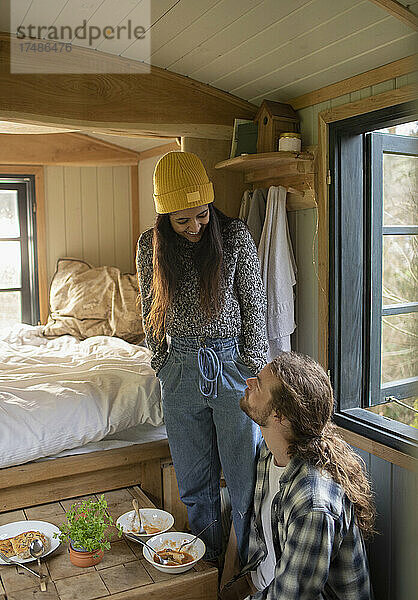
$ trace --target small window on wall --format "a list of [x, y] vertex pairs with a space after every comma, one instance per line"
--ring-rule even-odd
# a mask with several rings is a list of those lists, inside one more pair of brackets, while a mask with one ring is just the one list
[[36, 207], [34, 193], [34, 176], [4, 176], [0, 175], [0, 327], [10, 326], [16, 323], [36, 324], [39, 320], [39, 307], [37, 277], [36, 241]]
[[418, 212], [417, 208], [418, 190], [418, 122], [414, 121], [380, 130], [367, 135], [370, 177], [371, 221], [373, 236], [371, 247], [371, 260], [374, 267], [372, 275], [372, 302], [370, 335], [373, 354], [377, 359], [370, 371], [371, 411], [406, 424], [418, 426], [418, 399], [416, 394], [418, 378], [418, 318]]

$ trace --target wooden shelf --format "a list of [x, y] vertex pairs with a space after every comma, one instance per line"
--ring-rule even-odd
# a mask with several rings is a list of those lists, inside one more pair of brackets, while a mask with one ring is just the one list
[[314, 164], [315, 158], [311, 152], [291, 152], [279, 151], [275, 152], [254, 154], [243, 154], [237, 157], [223, 161], [215, 165], [215, 169], [223, 169], [243, 172], [244, 182], [257, 187], [282, 186], [289, 189], [287, 200], [287, 210], [299, 210], [316, 207], [315, 194], [315, 183], [314, 178], [315, 168]]
[[253, 154], [243, 154], [234, 158], [223, 161], [215, 165], [215, 169], [224, 169], [246, 172], [256, 169], [262, 169], [272, 167], [279, 168], [288, 165], [310, 162], [314, 161], [314, 156], [308, 152], [296, 152], [278, 151], [276, 152]]

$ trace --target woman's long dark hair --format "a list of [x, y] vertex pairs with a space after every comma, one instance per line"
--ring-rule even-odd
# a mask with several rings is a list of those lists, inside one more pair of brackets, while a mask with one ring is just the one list
[[334, 403], [332, 388], [328, 377], [323, 368], [310, 357], [293, 352], [283, 352], [271, 362], [271, 370], [278, 379], [278, 385], [272, 390], [272, 406], [278, 417], [283, 416], [290, 422], [291, 428], [288, 453], [290, 457], [297, 456], [321, 470], [327, 471], [337, 483], [341, 485], [349, 499], [353, 504], [358, 526], [366, 537], [374, 533], [375, 510], [369, 481], [365, 472], [363, 461], [340, 436], [336, 427], [331, 421]]
[[[177, 243], [179, 235], [172, 229], [169, 214], [157, 215], [153, 233], [153, 278], [151, 292], [152, 299], [151, 308], [146, 320], [147, 325], [157, 339], [162, 340], [165, 334], [165, 319], [167, 310], [173, 299], [179, 277], [179, 267], [178, 256], [179, 248]], [[209, 220], [201, 240], [196, 245], [194, 256], [195, 265], [200, 279], [200, 305], [203, 311], [208, 318], [217, 314], [222, 304], [221, 283], [223, 260], [223, 245], [222, 230], [231, 219], [218, 210], [210, 202], [209, 207]]]

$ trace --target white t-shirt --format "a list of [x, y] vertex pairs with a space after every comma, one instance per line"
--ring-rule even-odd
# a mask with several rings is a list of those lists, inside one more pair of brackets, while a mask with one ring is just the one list
[[274, 457], [272, 457], [270, 463], [268, 485], [268, 490], [261, 506], [261, 521], [268, 554], [262, 563], [261, 562], [256, 571], [251, 572], [252, 581], [257, 590], [263, 590], [270, 584], [274, 577], [276, 562], [276, 557], [273, 544], [271, 517], [272, 502], [279, 489], [279, 482], [282, 474], [285, 468], [284, 466], [276, 466], [274, 463]]

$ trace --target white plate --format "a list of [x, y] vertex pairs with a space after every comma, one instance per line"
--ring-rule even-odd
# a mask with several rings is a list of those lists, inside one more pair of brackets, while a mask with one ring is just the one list
[[158, 532], [145, 535], [140, 535], [135, 530], [138, 526], [138, 520], [135, 511], [133, 510], [123, 514], [117, 519], [116, 523], [122, 527], [124, 533], [128, 533], [131, 532], [145, 540], [158, 534], [168, 530], [174, 525], [174, 517], [166, 511], [154, 508], [141, 508], [139, 510], [144, 527], [149, 526], [158, 528]]
[[[53, 533], [61, 533], [58, 527], [50, 523], [42, 521], [29, 520], [27, 521], [19, 521], [0, 526], [0, 539], [4, 539], [16, 536], [17, 535], [26, 531], [38, 531], [45, 535], [49, 539], [50, 547], [41, 558], [42, 558], [53, 552], [60, 544], [59, 539], [53, 537]], [[13, 555], [10, 560], [21, 563], [26, 563], [34, 561], [36, 559], [32, 557], [27, 559], [20, 559]], [[9, 564], [0, 557], [0, 564]]]

